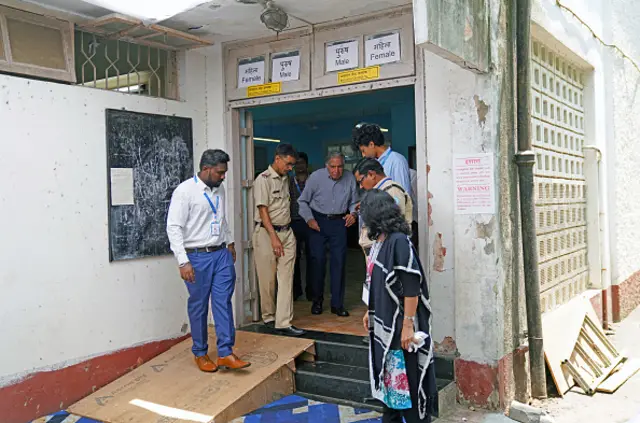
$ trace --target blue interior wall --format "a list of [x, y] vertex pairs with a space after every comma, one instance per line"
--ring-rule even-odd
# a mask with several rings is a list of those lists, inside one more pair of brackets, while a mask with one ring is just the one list
[[[323, 166], [328, 144], [351, 144], [351, 131], [356, 124], [363, 121], [377, 123], [390, 131], [384, 135], [390, 140], [395, 150], [408, 157], [408, 148], [415, 145], [415, 116], [413, 87], [405, 87], [362, 94], [265, 106], [252, 109], [255, 137], [278, 139], [291, 144], [299, 151], [304, 151], [309, 155], [311, 168], [316, 169]], [[267, 149], [266, 156], [270, 163], [273, 157], [277, 143], [256, 141], [256, 146]], [[260, 170], [258, 161], [255, 170]]]

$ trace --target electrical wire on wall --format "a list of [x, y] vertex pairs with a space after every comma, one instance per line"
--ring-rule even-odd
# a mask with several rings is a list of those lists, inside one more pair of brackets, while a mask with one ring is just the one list
[[572, 15], [576, 19], [590, 32], [595, 39], [603, 45], [616, 51], [622, 56], [622, 58], [627, 60], [634, 66], [636, 70], [640, 73], [640, 67], [637, 62], [616, 45], [605, 42], [601, 37], [597, 35], [595, 31], [575, 12], [570, 8], [563, 4], [562, 4], [560, 0], [555, 0], [558, 7], [566, 11]]

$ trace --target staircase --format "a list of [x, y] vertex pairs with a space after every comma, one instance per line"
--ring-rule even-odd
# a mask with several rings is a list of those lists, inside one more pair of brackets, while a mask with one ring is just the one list
[[[295, 379], [296, 385], [296, 394], [322, 402], [334, 403], [383, 412], [383, 408], [381, 403], [371, 398], [368, 362], [368, 345], [362, 342], [362, 337], [348, 335], [309, 331], [303, 337], [315, 340], [316, 362], [298, 361]], [[439, 392], [439, 404], [440, 416], [447, 415], [455, 407], [457, 390], [454, 382], [453, 359], [436, 356], [435, 362], [436, 368], [437, 384]], [[274, 330], [269, 328], [262, 324], [253, 324], [241, 329], [248, 331], [269, 334], [276, 334]]]

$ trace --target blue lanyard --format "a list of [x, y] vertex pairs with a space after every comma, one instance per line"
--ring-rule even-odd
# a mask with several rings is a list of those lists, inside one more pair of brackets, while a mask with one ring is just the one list
[[[207, 200], [213, 212], [215, 218], [216, 216], [217, 218], [217, 212], [219, 205], [219, 201], [220, 197], [216, 195], [216, 203], [215, 207], [210, 197], [205, 193], [203, 193], [204, 196]], [[194, 180], [197, 185], [198, 180], [196, 175], [194, 175]]]
[[390, 181], [391, 179], [390, 177], [386, 177], [386, 178], [380, 181], [374, 188], [376, 189], [380, 189], [380, 188], [386, 181]]
[[216, 196], [216, 203], [215, 207], [209, 196], [205, 193], [203, 193], [203, 194], [209, 203], [214, 215], [214, 217], [217, 217], [217, 212], [219, 205], [219, 201], [220, 197], [218, 196]]
[[385, 153], [378, 159], [379, 162], [383, 167], [390, 155], [392, 150], [390, 146]]

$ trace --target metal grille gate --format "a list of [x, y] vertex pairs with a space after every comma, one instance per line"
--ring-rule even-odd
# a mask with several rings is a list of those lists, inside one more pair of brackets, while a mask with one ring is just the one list
[[536, 187], [536, 217], [538, 241], [542, 312], [547, 311], [566, 302], [587, 289], [589, 285], [587, 251], [586, 187], [584, 169], [584, 71], [539, 41], [534, 39], [532, 47], [532, 133], [534, 149], [536, 156], [535, 181]]

